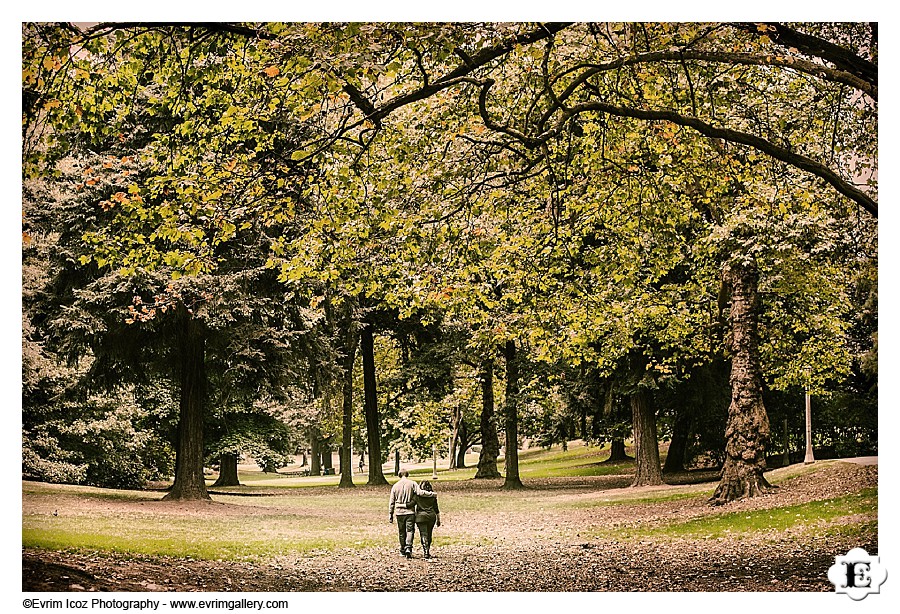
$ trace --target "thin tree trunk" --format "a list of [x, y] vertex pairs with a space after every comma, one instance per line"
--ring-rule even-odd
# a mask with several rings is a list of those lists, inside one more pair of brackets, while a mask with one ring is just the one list
[[468, 445], [468, 430], [464, 419], [461, 418], [459, 430], [458, 429], [459, 445], [456, 454], [455, 468], [462, 469], [466, 467], [465, 460], [465, 456]]
[[[611, 439], [610, 446], [610, 456], [602, 463], [615, 463], [632, 460], [632, 458], [627, 455], [624, 437], [616, 436]], [[605, 387], [605, 393], [603, 396], [603, 408], [602, 412], [605, 420], [609, 421], [612, 420], [614, 411], [614, 386], [612, 381], [608, 381]]]
[[[354, 328], [352, 309], [348, 306], [344, 315], [340, 331], [344, 354], [341, 391], [343, 399], [343, 427], [341, 433], [341, 467], [349, 467], [354, 463], [351, 454], [353, 449], [351, 445], [353, 437], [353, 364], [356, 360], [356, 349], [357, 337]], [[353, 488], [353, 471], [344, 471], [341, 475], [340, 488]]]
[[324, 474], [329, 475], [333, 474], [333, 463], [331, 443], [331, 439], [330, 437], [323, 441], [321, 446], [322, 460], [322, 469]]
[[[353, 404], [352, 400], [353, 382], [353, 365], [355, 357], [355, 343], [351, 340], [345, 347], [346, 355], [345, 354], [342, 391], [343, 401], [343, 423], [342, 428], [341, 467], [351, 468], [352, 438]], [[353, 487], [352, 472], [348, 470], [341, 473], [339, 487], [346, 488]], [[348, 337], [352, 337], [352, 333], [348, 333]]]
[[394, 475], [398, 477], [400, 470], [400, 454], [399, 449], [395, 449], [394, 456]]
[[367, 435], [367, 445], [370, 458], [367, 485], [383, 485], [388, 483], [383, 473], [381, 462], [381, 445], [380, 422], [377, 401], [376, 375], [374, 353], [374, 338], [371, 324], [361, 330], [360, 346], [363, 368], [364, 398], [364, 405]]
[[507, 489], [520, 489], [525, 488], [519, 476], [518, 455], [517, 447], [518, 443], [518, 389], [519, 383], [518, 358], [516, 354], [515, 341], [507, 341], [504, 350], [507, 373], [505, 408], [504, 412], [506, 441], [505, 450], [505, 478], [502, 488]]
[[449, 457], [449, 469], [453, 470], [457, 468], [457, 453], [459, 432], [462, 410], [458, 404], [453, 410], [452, 416], [451, 435], [449, 443], [449, 449], [448, 453]]
[[480, 423], [482, 446], [477, 467], [475, 478], [500, 478], [501, 474], [497, 468], [497, 461], [499, 454], [499, 441], [496, 426], [494, 422], [493, 367], [493, 359], [487, 359], [482, 363], [481, 376], [482, 398], [483, 402]]
[[321, 475], [321, 454], [319, 434], [316, 429], [310, 429], [310, 446], [311, 450], [310, 455], [310, 476], [317, 476]]
[[220, 456], [220, 463], [219, 476], [212, 486], [214, 487], [229, 486], [240, 486], [237, 469], [238, 455], [231, 453], [225, 453]]
[[588, 438], [587, 419], [587, 408], [585, 404], [581, 404], [580, 415], [580, 437], [582, 441], [587, 442]]
[[730, 381], [732, 394], [726, 430], [726, 457], [720, 482], [709, 502], [718, 505], [740, 498], [757, 496], [771, 487], [764, 477], [766, 445], [769, 437], [769, 424], [762, 398], [762, 377], [759, 363], [757, 330], [758, 304], [757, 286], [758, 274], [755, 263], [733, 263], [726, 272], [731, 291], [730, 336], [728, 341], [732, 362]]
[[782, 466], [790, 466], [790, 458], [789, 429], [788, 418], [784, 418], [783, 441]]
[[202, 330], [202, 325], [188, 314], [183, 314], [179, 339], [181, 359], [180, 378], [180, 401], [179, 410], [177, 467], [173, 487], [163, 499], [170, 500], [210, 500], [203, 473], [203, 424], [206, 387], [205, 360], [205, 340]]
[[679, 410], [675, 417], [672, 436], [663, 469], [663, 473], [676, 473], [683, 472], [688, 439], [690, 433], [691, 421], [691, 417], [689, 412], [684, 410]]

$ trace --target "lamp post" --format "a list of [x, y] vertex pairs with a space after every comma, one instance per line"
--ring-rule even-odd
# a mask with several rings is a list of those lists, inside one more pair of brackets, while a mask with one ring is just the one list
[[811, 410], [810, 388], [811, 368], [808, 366], [803, 369], [806, 376], [805, 407], [806, 429], [806, 451], [804, 464], [811, 464], [815, 462], [812, 445]]
[[436, 444], [433, 444], [433, 468], [432, 479], [437, 480], [438, 476], [436, 471], [437, 467], [437, 457]]

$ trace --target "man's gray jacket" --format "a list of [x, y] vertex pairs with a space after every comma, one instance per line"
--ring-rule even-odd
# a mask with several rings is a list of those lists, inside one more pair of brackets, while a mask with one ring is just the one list
[[421, 497], [436, 497], [435, 493], [421, 489], [417, 483], [406, 477], [402, 477], [391, 489], [389, 507], [389, 514], [391, 517], [395, 516], [415, 514], [413, 496], [417, 495]]

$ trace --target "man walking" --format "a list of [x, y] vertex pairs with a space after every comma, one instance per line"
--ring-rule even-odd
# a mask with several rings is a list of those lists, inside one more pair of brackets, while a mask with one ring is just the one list
[[397, 519], [400, 553], [407, 558], [412, 558], [412, 551], [415, 529], [415, 512], [414, 495], [435, 497], [435, 493], [426, 491], [420, 488], [417, 483], [409, 479], [409, 471], [404, 469], [399, 472], [400, 480], [394, 484], [391, 490], [389, 504], [389, 522], [393, 523], [395, 515]]

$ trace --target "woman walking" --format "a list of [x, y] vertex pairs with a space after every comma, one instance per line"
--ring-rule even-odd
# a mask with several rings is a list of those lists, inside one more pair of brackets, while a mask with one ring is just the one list
[[420, 488], [429, 494], [415, 496], [416, 509], [415, 514], [415, 522], [419, 530], [421, 543], [423, 548], [425, 559], [431, 559], [430, 550], [432, 542], [432, 534], [434, 526], [441, 527], [440, 514], [437, 495], [430, 495], [434, 492], [431, 482], [423, 481]]

